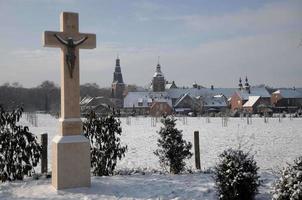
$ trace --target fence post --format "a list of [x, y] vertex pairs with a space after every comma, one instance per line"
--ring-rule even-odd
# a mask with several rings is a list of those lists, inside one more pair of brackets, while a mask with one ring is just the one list
[[194, 141], [195, 157], [195, 163], [196, 169], [201, 169], [200, 162], [200, 155], [199, 140], [199, 131], [194, 131]]
[[48, 164], [47, 152], [48, 146], [48, 134], [46, 133], [42, 133], [41, 136], [41, 144], [42, 148], [41, 155], [41, 174], [47, 174], [48, 168], [47, 164]]

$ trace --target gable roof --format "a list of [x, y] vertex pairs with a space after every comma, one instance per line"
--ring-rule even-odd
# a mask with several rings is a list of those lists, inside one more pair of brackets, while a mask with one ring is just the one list
[[[126, 108], [139, 107], [147, 107], [151, 106], [149, 105], [150, 103], [159, 101], [160, 102], [167, 102], [171, 107], [172, 105], [172, 101], [171, 99], [166, 92], [130, 92], [125, 96], [124, 101], [124, 107]], [[137, 104], [140, 103], [140, 106]]]
[[183, 101], [187, 98], [188, 99], [192, 100], [192, 97], [187, 93], [185, 94], [177, 100], [174, 106], [175, 107], [176, 107]]
[[248, 101], [242, 106], [245, 107], [250, 107], [254, 106], [254, 105], [260, 98], [260, 96], [249, 96]]
[[207, 97], [203, 99], [203, 106], [206, 107], [227, 107], [227, 103], [225, 98], [224, 95], [214, 95], [216, 96]]

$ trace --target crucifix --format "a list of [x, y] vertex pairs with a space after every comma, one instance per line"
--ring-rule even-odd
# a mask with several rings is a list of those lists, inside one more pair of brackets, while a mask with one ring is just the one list
[[79, 49], [92, 49], [96, 47], [96, 35], [87, 33], [79, 33], [78, 13], [62, 12], [60, 18], [60, 32], [49, 31], [45, 31], [43, 35], [43, 45], [46, 47], [57, 47], [61, 49], [61, 113], [59, 134], [53, 139], [52, 148], [52, 184], [56, 189], [60, 189], [76, 187], [90, 187], [90, 147], [89, 142], [82, 134], [82, 122], [80, 116], [80, 107], [79, 103], [80, 99], [79, 61]]
[[66, 47], [67, 51], [65, 56], [65, 60], [68, 66], [69, 72], [71, 79], [73, 76], [73, 71], [75, 63], [76, 58], [75, 54], [76, 46], [77, 46], [83, 43], [88, 38], [87, 36], [77, 41], [74, 41], [72, 37], [68, 37], [67, 40], [65, 40], [58, 35], [56, 34], [53, 35], [58, 39], [58, 41]]

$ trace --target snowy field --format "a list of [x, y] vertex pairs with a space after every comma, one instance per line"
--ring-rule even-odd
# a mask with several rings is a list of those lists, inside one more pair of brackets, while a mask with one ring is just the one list
[[[0, 199], [114, 199], [217, 199], [214, 186], [214, 182], [211, 174], [194, 171], [194, 174], [172, 175], [166, 175], [153, 172], [161, 170], [157, 158], [152, 152], [157, 148], [156, 144], [158, 136], [157, 132], [162, 124], [158, 122], [155, 127], [151, 127], [151, 118], [139, 117], [134, 117], [130, 120], [125, 118], [121, 118], [123, 131], [121, 139], [123, 143], [128, 145], [128, 151], [125, 157], [118, 163], [117, 170], [122, 171], [135, 171], [139, 172], [131, 175], [120, 175], [109, 177], [92, 177], [92, 188], [85, 188], [65, 190], [57, 192], [51, 187], [49, 179], [44, 179], [36, 180], [28, 179], [24, 182], [17, 182], [0, 184]], [[186, 118], [187, 123], [184, 123], [183, 118], [178, 118], [177, 128], [183, 130], [183, 134], [185, 139], [193, 143], [193, 132], [198, 130], [200, 134], [201, 167], [205, 172], [216, 164], [218, 155], [226, 148], [242, 146], [241, 148], [254, 154], [258, 165], [260, 168], [260, 175], [263, 182], [257, 199], [271, 199], [270, 191], [272, 184], [277, 177], [273, 174], [287, 164], [287, 162], [291, 163], [297, 156], [301, 155], [302, 149], [302, 119], [295, 118], [291, 120], [288, 118], [283, 118], [280, 123], [278, 118], [269, 118], [268, 124], [264, 122], [263, 118], [253, 118], [252, 123], [248, 125], [246, 119], [234, 118], [229, 118], [226, 127], [222, 126], [222, 118], [210, 118], [210, 123], [208, 123], [206, 118]], [[57, 134], [58, 126], [58, 120], [48, 115], [38, 114], [38, 127], [33, 127], [27, 122], [25, 118], [22, 118], [21, 123], [30, 127], [30, 131], [38, 135], [47, 131], [49, 138], [49, 148], [52, 139]], [[194, 156], [187, 163], [187, 167], [194, 170]], [[51, 163], [49, 163], [49, 171], [51, 168]], [[49, 157], [51, 153], [49, 149]]]

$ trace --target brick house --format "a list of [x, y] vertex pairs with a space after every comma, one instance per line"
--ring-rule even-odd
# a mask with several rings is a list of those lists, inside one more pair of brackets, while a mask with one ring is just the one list
[[244, 106], [246, 103], [245, 109], [249, 111], [255, 112], [255, 109], [250, 107], [255, 107], [257, 103], [258, 104], [261, 104], [270, 105], [271, 97], [271, 96], [265, 87], [250, 87], [246, 88], [240, 88], [236, 91], [234, 93], [231, 98], [231, 110], [234, 111], [242, 111], [244, 110]]

